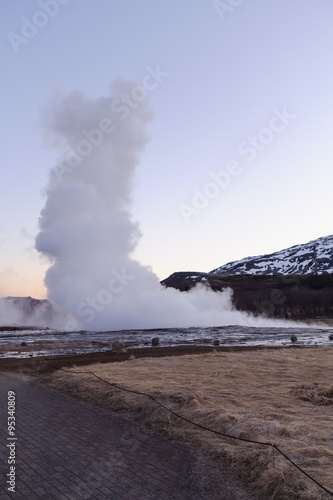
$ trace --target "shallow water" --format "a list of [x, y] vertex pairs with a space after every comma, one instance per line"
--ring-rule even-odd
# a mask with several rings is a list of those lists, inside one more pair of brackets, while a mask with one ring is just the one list
[[[67, 332], [52, 330], [38, 330], [4, 331], [0, 332], [0, 358], [7, 357], [15, 357], [19, 358], [33, 356], [75, 354], [106, 351], [111, 349], [112, 342], [119, 340], [134, 348], [151, 346], [151, 338], [158, 337], [160, 346], [194, 345], [213, 345], [214, 341], [219, 341], [221, 346], [275, 346], [290, 345], [290, 335], [297, 335], [297, 345], [314, 346], [333, 346], [333, 341], [329, 339], [329, 335], [333, 333], [333, 328], [321, 327], [298, 326], [288, 327], [252, 327], [235, 325], [229, 326], [202, 328], [197, 327], [182, 329], [175, 328], [169, 329], [141, 330], [134, 330], [103, 332], [93, 332], [85, 331]], [[20, 346], [23, 341], [28, 346]]]

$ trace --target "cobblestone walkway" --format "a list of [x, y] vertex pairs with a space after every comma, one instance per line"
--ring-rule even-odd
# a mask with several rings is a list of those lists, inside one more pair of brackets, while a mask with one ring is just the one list
[[[191, 472], [196, 460], [182, 444], [167, 439], [148, 428], [53, 391], [37, 384], [31, 379], [0, 373], [0, 433], [1, 437], [0, 450], [0, 500], [7, 500], [52, 500], [101, 500], [105, 499], [118, 500], [198, 500], [203, 498], [196, 487]], [[7, 461], [9, 456], [7, 422], [7, 395], [9, 390], [15, 392], [16, 400], [16, 452], [15, 476], [16, 482], [15, 493], [9, 493], [7, 487], [9, 468]]]

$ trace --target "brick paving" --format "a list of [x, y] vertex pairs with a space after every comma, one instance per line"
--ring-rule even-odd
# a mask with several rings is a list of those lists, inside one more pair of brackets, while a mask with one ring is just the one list
[[[195, 482], [192, 472], [195, 465], [195, 459], [182, 443], [169, 440], [155, 431], [131, 421], [54, 391], [38, 384], [32, 379], [20, 377], [17, 375], [0, 373], [0, 500], [7, 500], [52, 500], [106, 500], [199, 500], [204, 498]], [[7, 395], [9, 389], [16, 392], [16, 493], [9, 493], [6, 484], [9, 467], [7, 463], [9, 451], [7, 447]]]

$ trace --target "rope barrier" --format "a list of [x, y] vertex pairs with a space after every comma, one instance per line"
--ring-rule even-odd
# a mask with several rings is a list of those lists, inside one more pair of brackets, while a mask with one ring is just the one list
[[285, 454], [276, 446], [275, 445], [275, 449], [287, 460], [294, 466], [299, 470], [306, 476], [320, 487], [325, 491], [332, 496], [333, 496], [333, 492], [332, 492], [322, 485], [317, 481], [301, 468], [294, 462]]
[[[64, 371], [66, 373], [89, 374], [103, 382], [119, 390], [147, 397], [168, 412], [180, 419], [190, 424], [203, 430], [208, 431], [221, 436], [241, 441], [264, 446], [269, 446], [273, 448], [273, 465], [275, 469], [275, 456], [274, 451], [280, 452], [279, 453], [302, 473], [327, 493], [333, 497], [333, 492], [329, 490], [311, 476], [286, 455], [278, 446], [271, 442], [259, 441], [249, 439], [231, 435], [209, 428], [201, 424], [192, 421], [180, 415], [164, 405], [151, 395], [150, 394], [135, 390], [122, 387], [101, 378], [93, 372], [89, 371], [64, 370], [64, 369], [53, 366], [45, 360], [47, 365], [56, 370]], [[53, 374], [44, 376], [47, 377]]]

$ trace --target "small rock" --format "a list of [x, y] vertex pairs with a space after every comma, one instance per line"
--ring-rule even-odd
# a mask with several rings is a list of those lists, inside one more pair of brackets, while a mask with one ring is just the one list
[[328, 339], [333, 341], [333, 334], [330, 334], [328, 338], [330, 338]]
[[215, 346], [219, 346], [220, 345], [220, 341], [217, 339], [213, 341], [213, 345]]
[[118, 353], [125, 353], [127, 352], [127, 348], [125, 344], [117, 340], [112, 343], [112, 351], [114, 351]]
[[27, 346], [27, 343], [23, 341], [20, 345], [23, 346]]
[[297, 336], [296, 335], [292, 335], [290, 338], [291, 342], [297, 342]]
[[152, 345], [154, 346], [158, 346], [160, 341], [161, 340], [157, 337], [153, 338], [152, 339]]

